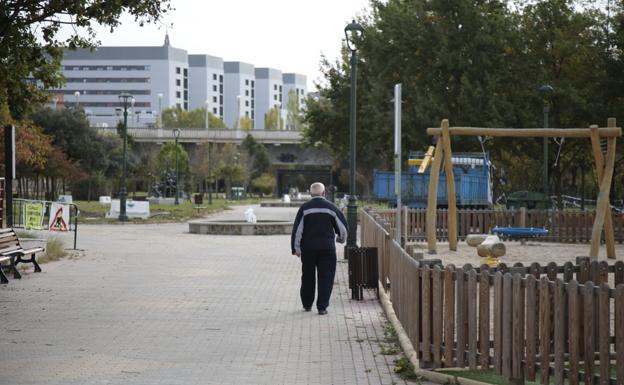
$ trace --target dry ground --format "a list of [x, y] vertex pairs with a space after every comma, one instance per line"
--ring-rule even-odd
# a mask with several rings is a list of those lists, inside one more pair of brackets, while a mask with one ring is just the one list
[[[523, 245], [518, 241], [504, 241], [508, 252], [499, 260], [510, 266], [518, 262], [522, 262], [525, 266], [535, 262], [545, 265], [551, 262], [556, 262], [559, 266], [569, 261], [574, 263], [577, 256], [587, 256], [591, 245], [587, 244], [555, 243], [534, 241], [528, 241]], [[440, 258], [445, 265], [451, 263], [457, 266], [462, 266], [467, 263], [477, 266], [481, 264], [476, 248], [468, 246], [465, 242], [459, 241], [457, 251], [450, 251], [446, 242], [439, 242], [437, 245], [437, 255], [433, 255], [427, 254], [427, 247], [426, 243], [420, 243], [416, 246], [421, 249], [425, 254], [425, 258]], [[624, 244], [616, 244], [616, 253], [617, 259], [606, 259], [611, 264], [618, 260], [624, 260]], [[600, 251], [600, 258], [601, 260], [606, 258], [605, 246], [602, 245]]]

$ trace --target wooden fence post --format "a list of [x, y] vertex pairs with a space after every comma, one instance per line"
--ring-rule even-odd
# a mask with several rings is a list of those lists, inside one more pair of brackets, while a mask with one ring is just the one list
[[444, 119], [441, 126], [442, 130], [441, 138], [443, 143], [444, 163], [446, 177], [447, 191], [448, 215], [448, 233], [449, 249], [453, 251], [457, 251], [457, 212], [455, 190], [455, 184], [453, 170], [451, 146], [451, 138], [449, 132], [449, 123], [448, 119]]
[[596, 216], [592, 230], [591, 246], [589, 256], [594, 259], [598, 258], [600, 243], [600, 238], [605, 220], [607, 209], [610, 209], [609, 201], [609, 197], [611, 186], [614, 167], [616, 147], [616, 137], [610, 138], [607, 141], [607, 150], [605, 166], [603, 177], [601, 181], [596, 206]]
[[439, 177], [439, 173], [443, 154], [442, 138], [438, 137], [435, 150], [434, 157], [431, 167], [428, 194], [427, 212], [426, 219], [426, 228], [428, 248], [429, 254], [436, 254], [437, 250], [436, 242], [437, 242], [436, 226], [437, 206], [437, 196]]

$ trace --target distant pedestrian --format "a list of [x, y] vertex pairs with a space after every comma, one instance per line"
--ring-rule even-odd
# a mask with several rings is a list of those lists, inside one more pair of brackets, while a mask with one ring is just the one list
[[336, 267], [336, 251], [335, 242], [344, 243], [347, 237], [347, 222], [341, 211], [332, 203], [325, 199], [325, 186], [317, 181], [310, 186], [311, 199], [302, 205], [298, 210], [293, 227], [291, 238], [291, 244], [292, 254], [301, 258], [302, 266], [302, 279], [300, 293], [302, 304], [305, 311], [310, 311], [315, 297], [316, 279], [318, 275], [318, 296], [316, 302], [316, 306], [319, 314], [326, 314], [333, 286]]

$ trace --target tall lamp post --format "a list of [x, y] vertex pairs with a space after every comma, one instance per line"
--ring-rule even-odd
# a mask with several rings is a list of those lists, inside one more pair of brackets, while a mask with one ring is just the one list
[[354, 20], [344, 28], [346, 38], [347, 46], [351, 52], [350, 64], [351, 70], [350, 119], [350, 181], [349, 196], [347, 208], [348, 235], [347, 244], [347, 248], [356, 247], [357, 227], [357, 209], [355, 163], [356, 165], [356, 98], [357, 76], [357, 47], [355, 46], [356, 40], [360, 39], [363, 33], [363, 27]]
[[179, 205], [179, 176], [178, 155], [178, 142], [181, 132], [182, 131], [178, 128], [172, 130], [175, 138], [175, 158], [176, 180], [176, 191], [174, 203], [175, 205]]
[[[208, 202], [210, 206], [212, 203], [212, 169], [212, 144], [209, 140], [208, 145], [208, 158], [209, 156], [208, 163]], [[210, 130], [209, 115], [209, 110], [208, 112], [209, 104], [209, 100], [205, 100], [205, 125], [206, 129]]]
[[157, 95], [158, 101], [158, 110], [159, 108], [158, 117], [158, 127], [156, 128], [162, 128], [162, 105], [163, 94], [162, 93], [158, 93]]
[[123, 117], [124, 115], [123, 134], [123, 149], [122, 168], [122, 172], [119, 195], [120, 199], [120, 213], [118, 219], [121, 221], [127, 221], [128, 219], [126, 212], [126, 199], [127, 195], [126, 188], [126, 174], [127, 152], [127, 125], [128, 107], [132, 98], [131, 94], [123, 93], [119, 95], [119, 99], [123, 106], [124, 110]]
[[[550, 96], [553, 91], [553, 87], [547, 84], [546, 84], [539, 87], [539, 92], [542, 96], [543, 100], [543, 124], [544, 128], [549, 128], [549, 118]], [[543, 169], [543, 191], [546, 197], [548, 203], [549, 199], [550, 201], [549, 194], [548, 169], [548, 138], [544, 136], [543, 141], [543, 156], [544, 160]]]

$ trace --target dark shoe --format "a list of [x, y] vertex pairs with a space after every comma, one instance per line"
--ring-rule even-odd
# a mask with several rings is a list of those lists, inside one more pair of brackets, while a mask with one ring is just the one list
[[319, 309], [318, 312], [319, 315], [324, 315], [328, 314], [327, 310], [325, 309]]
[[311, 311], [311, 307], [304, 307], [304, 311], [309, 312]]

